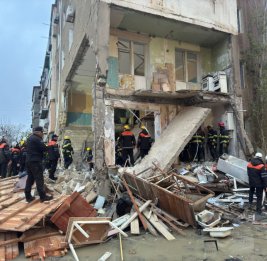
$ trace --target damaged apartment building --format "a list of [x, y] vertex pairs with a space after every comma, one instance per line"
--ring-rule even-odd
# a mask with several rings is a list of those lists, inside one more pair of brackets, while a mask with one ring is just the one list
[[251, 154], [253, 150], [244, 129], [240, 77], [237, 0], [93, 0], [89, 1], [73, 0], [56, 0], [52, 8], [49, 42], [46, 54], [45, 73], [42, 98], [45, 92], [49, 100], [41, 110], [45, 110], [42, 116], [47, 119], [47, 132], [71, 136], [75, 150], [80, 152], [85, 142], [94, 148], [95, 170], [101, 172], [115, 166], [115, 150], [116, 140], [125, 123], [129, 124], [136, 136], [140, 130], [139, 118], [155, 140], [149, 155], [139, 165], [157, 159], [164, 170], [170, 162], [176, 161], [182, 151], [199, 127], [205, 129], [207, 125], [216, 126], [219, 121], [223, 121], [231, 136], [229, 153], [243, 158]]

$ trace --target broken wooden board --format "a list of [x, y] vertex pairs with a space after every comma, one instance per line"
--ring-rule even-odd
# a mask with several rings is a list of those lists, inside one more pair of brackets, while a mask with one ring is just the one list
[[0, 230], [5, 231], [16, 231], [23, 232], [27, 230], [35, 225], [43, 218], [48, 214], [60, 206], [67, 196], [60, 196], [62, 197], [55, 198], [51, 201], [44, 203], [42, 203], [37, 199], [30, 203], [28, 203], [25, 201], [20, 201], [0, 211]]
[[[101, 223], [101, 221], [110, 221], [110, 218], [104, 217], [83, 217], [85, 218], [79, 217], [70, 217], [66, 234], [66, 241], [73, 244], [75, 246], [83, 245], [100, 243], [104, 241], [107, 237], [108, 235], [108, 231], [110, 230], [110, 226], [108, 222], [104, 223]], [[89, 235], [88, 239], [74, 224], [77, 220], [77, 222], [82, 221], [95, 221], [100, 223], [92, 224], [82, 224], [78, 225], [79, 228], [79, 226]], [[68, 240], [70, 237], [70, 241]]]
[[209, 197], [215, 196], [213, 192], [199, 185], [189, 181], [180, 176], [173, 174], [175, 178], [184, 184], [188, 186], [194, 187], [200, 192], [189, 193], [181, 195], [170, 191], [165, 188], [153, 183], [149, 182], [146, 180], [124, 172], [124, 177], [130, 188], [133, 194], [134, 194], [145, 200], [151, 200], [154, 202], [158, 202], [157, 206], [161, 209], [165, 211], [179, 220], [182, 220], [195, 228], [196, 224], [194, 211], [202, 211], [205, 207], [206, 203]]
[[65, 233], [66, 233], [68, 225], [69, 219], [71, 217], [94, 217], [97, 215], [96, 211], [78, 192], [74, 192], [72, 195], [67, 197], [60, 207], [56, 212], [51, 218], [51, 220], [59, 229]]
[[149, 212], [148, 210], [144, 210], [143, 213], [144, 215], [157, 230], [168, 240], [175, 240], [175, 237], [162, 225], [160, 221], [156, 219], [154, 215], [151, 215], [149, 218]]
[[[0, 249], [0, 261], [6, 261], [15, 259], [19, 254], [19, 252], [18, 243], [16, 242], [14, 243], [12, 243], [5, 246], [1, 246]], [[0, 243], [4, 241], [16, 239], [17, 238], [17, 234], [15, 233], [10, 232], [6, 233], [0, 233]]]
[[67, 243], [65, 240], [65, 236], [59, 235], [55, 235], [57, 236], [50, 236], [43, 238], [31, 241], [24, 243], [24, 248], [25, 256], [27, 257], [31, 257], [40, 256], [40, 252], [41, 253], [45, 256], [43, 257], [50, 257], [59, 256], [60, 252], [60, 256], [64, 256], [66, 252], [65, 250], [67, 247]]
[[134, 219], [131, 223], [130, 228], [131, 226], [131, 234], [135, 234], [136, 235], [140, 234], [139, 221], [137, 217], [136, 219]]
[[[149, 167], [153, 166], [153, 162], [158, 162], [160, 167], [164, 171], [168, 170], [187, 144], [198, 129], [207, 117], [211, 110], [207, 108], [193, 107], [184, 107], [181, 111], [170, 123], [167, 127], [162, 133], [160, 137], [156, 140], [148, 154], [140, 163], [134, 166], [133, 170], [135, 173], [139, 173]], [[140, 176], [145, 177], [149, 174], [145, 173]], [[161, 156], [164, 155], [164, 157]]]

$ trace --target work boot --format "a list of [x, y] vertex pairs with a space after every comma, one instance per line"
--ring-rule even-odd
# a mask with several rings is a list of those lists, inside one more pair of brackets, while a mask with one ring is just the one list
[[255, 215], [255, 221], [260, 221], [266, 219], [267, 222], [267, 215], [265, 215], [265, 214], [260, 212], [256, 212]]
[[46, 195], [45, 197], [41, 199], [40, 197], [40, 202], [42, 202], [49, 201], [53, 199], [53, 196]]
[[32, 197], [26, 198], [27, 203], [29, 203], [35, 200], [35, 197], [31, 196]]

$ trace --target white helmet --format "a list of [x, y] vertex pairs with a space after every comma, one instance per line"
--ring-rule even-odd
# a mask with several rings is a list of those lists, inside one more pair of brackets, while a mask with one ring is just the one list
[[12, 147], [15, 147], [17, 143], [14, 141], [12, 143]]
[[263, 157], [262, 153], [258, 152], [255, 154], [256, 159], [257, 158], [262, 158]]

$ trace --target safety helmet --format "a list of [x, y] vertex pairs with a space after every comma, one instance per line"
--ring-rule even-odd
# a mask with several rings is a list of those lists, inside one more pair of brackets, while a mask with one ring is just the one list
[[267, 156], [266, 154], [265, 160], [267, 161]]
[[143, 130], [146, 130], [146, 127], [143, 125], [142, 124], [140, 128]]
[[129, 125], [124, 125], [124, 129], [126, 130], [130, 130], [130, 129]]
[[68, 136], [64, 136], [64, 140], [70, 140], [70, 137]]
[[25, 143], [25, 141], [23, 140], [20, 141], [20, 146], [23, 146]]
[[92, 149], [89, 147], [87, 147], [86, 150], [89, 151]]
[[255, 155], [256, 158], [262, 158], [263, 155], [261, 154], [263, 153], [257, 152]]
[[17, 143], [14, 141], [13, 141], [11, 145], [13, 146], [11, 147], [15, 147]]
[[219, 121], [218, 126], [223, 127], [225, 126], [224, 122], [220, 122]]

